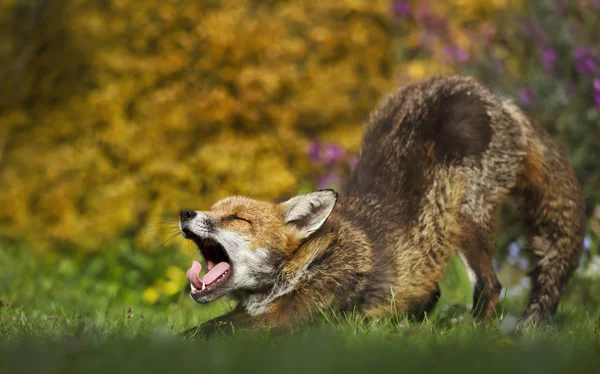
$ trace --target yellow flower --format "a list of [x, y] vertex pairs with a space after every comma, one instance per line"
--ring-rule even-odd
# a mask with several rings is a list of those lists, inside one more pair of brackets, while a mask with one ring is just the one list
[[165, 271], [165, 274], [167, 278], [178, 284], [184, 285], [182, 284], [185, 283], [186, 278], [186, 274], [185, 273], [181, 268], [173, 266], [168, 266]]
[[162, 285], [162, 290], [166, 295], [171, 296], [176, 294], [181, 290], [182, 284], [178, 282], [171, 280], [166, 282]]
[[155, 304], [158, 300], [160, 295], [157, 289], [153, 287], [148, 287], [143, 293], [143, 301], [149, 304]]
[[411, 61], [413, 62], [409, 62], [406, 68], [407, 73], [411, 79], [420, 79], [425, 77], [426, 73], [426, 68], [424, 63], [420, 61]]

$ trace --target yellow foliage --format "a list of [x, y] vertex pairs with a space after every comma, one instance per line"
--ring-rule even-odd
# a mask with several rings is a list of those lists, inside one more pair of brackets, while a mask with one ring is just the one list
[[[153, 248], [164, 239], [160, 230], [146, 230], [152, 222], [175, 221], [181, 208], [205, 209], [218, 198], [237, 193], [267, 199], [292, 195], [300, 182], [313, 177], [315, 169], [305, 158], [310, 138], [341, 133], [343, 144], [355, 150], [359, 145], [361, 125], [380, 97], [391, 87], [392, 55], [389, 31], [389, 2], [381, 0], [262, 1], [250, 0], [196, 1], [72, 0], [19, 2], [0, 0], [0, 81], [0, 207], [0, 236], [48, 248], [68, 245], [92, 252], [105, 248], [120, 237], [132, 237], [137, 247]], [[181, 279], [167, 273], [168, 282], [146, 289], [143, 299], [154, 304], [162, 293], [176, 292]]]
[[180, 282], [176, 282], [176, 281], [171, 280], [166, 282], [165, 282], [162, 288], [163, 292], [168, 296], [172, 296], [177, 294], [178, 293], [182, 290], [182, 285]]
[[186, 283], [187, 281], [185, 272], [179, 268], [174, 266], [168, 266], [165, 271], [165, 274], [166, 278], [176, 283], [181, 285]]
[[180, 268], [173, 266], [168, 266], [165, 270], [165, 278], [159, 278], [153, 281], [153, 285], [146, 288], [143, 293], [142, 296], [143, 301], [149, 304], [154, 304], [158, 302], [161, 297], [170, 297], [179, 293], [188, 283], [185, 272]]
[[158, 300], [160, 296], [160, 294], [156, 288], [154, 287], [149, 287], [144, 290], [144, 291], [142, 296], [144, 301], [145, 302], [149, 304], [155, 304]]
[[[455, 66], [451, 60], [444, 53], [444, 47], [457, 47], [463, 50], [472, 58], [477, 58], [485, 48], [489, 48], [489, 43], [481, 42], [477, 43], [473, 42], [483, 40], [489, 36], [498, 32], [493, 22], [494, 15], [505, 9], [511, 9], [517, 12], [522, 8], [522, 0], [492, 0], [488, 1], [472, 0], [450, 0], [446, 1], [426, 0], [406, 0], [411, 10], [411, 17], [399, 15], [398, 27], [402, 30], [397, 48], [402, 52], [397, 70], [396, 81], [400, 85], [432, 75], [454, 72]], [[493, 56], [505, 62], [507, 70], [512, 73], [516, 73], [518, 66], [517, 60], [510, 57], [510, 52], [503, 50], [493, 50]], [[500, 30], [507, 40], [517, 30]], [[419, 55], [425, 45], [429, 51], [427, 57], [414, 57]]]

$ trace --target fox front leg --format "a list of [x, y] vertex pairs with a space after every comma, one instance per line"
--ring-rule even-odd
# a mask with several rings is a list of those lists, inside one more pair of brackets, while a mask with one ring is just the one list
[[183, 332], [183, 336], [187, 338], [210, 338], [220, 334], [229, 335], [237, 331], [245, 330], [270, 332], [268, 334], [275, 335], [285, 333], [291, 331], [292, 325], [287, 317], [279, 314], [269, 314], [261, 316], [251, 316], [245, 312], [226, 315], [213, 319], [198, 326], [187, 330]]
[[239, 307], [226, 314], [208, 321], [198, 326], [186, 330], [181, 334], [186, 338], [209, 338], [219, 334], [229, 335], [233, 333], [236, 329], [245, 327], [251, 324], [251, 316], [247, 314], [244, 310]]
[[311, 314], [308, 308], [305, 307], [306, 303], [299, 299], [287, 298], [289, 299], [280, 299], [273, 303], [267, 312], [256, 316], [252, 316], [246, 312], [243, 308], [238, 306], [235, 310], [227, 314], [209, 321], [197, 327], [185, 331], [183, 335], [189, 338], [208, 338], [220, 334], [231, 334], [239, 330], [250, 329], [254, 331], [269, 331], [270, 334], [279, 334], [291, 331], [292, 327], [297, 323], [308, 322], [311, 318]]

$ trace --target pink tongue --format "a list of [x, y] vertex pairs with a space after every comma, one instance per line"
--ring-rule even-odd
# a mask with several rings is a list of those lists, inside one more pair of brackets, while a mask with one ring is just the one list
[[196, 289], [201, 289], [202, 287], [202, 283], [199, 278], [199, 274], [202, 268], [201, 264], [197, 261], [193, 261], [192, 267], [187, 271], [186, 276], [187, 274], [187, 279], [193, 284]]
[[225, 262], [221, 262], [212, 267], [210, 271], [201, 279], [199, 279], [199, 274], [202, 268], [201, 264], [197, 261], [193, 261], [192, 267], [188, 270], [186, 274], [189, 281], [193, 284], [196, 289], [202, 289], [203, 283], [207, 285], [211, 284], [227, 271], [230, 269], [230, 265]]
[[230, 265], [228, 263], [224, 262], [220, 262], [213, 267], [212, 268], [201, 280], [201, 282], [207, 285], [211, 284], [227, 271], [230, 269]]

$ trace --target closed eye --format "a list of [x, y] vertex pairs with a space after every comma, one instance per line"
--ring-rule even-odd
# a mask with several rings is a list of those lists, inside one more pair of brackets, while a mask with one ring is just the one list
[[229, 215], [231, 216], [226, 217], [226, 220], [232, 221], [233, 220], [239, 220], [244, 221], [250, 224], [253, 223], [249, 220], [241, 217], [236, 214]]

